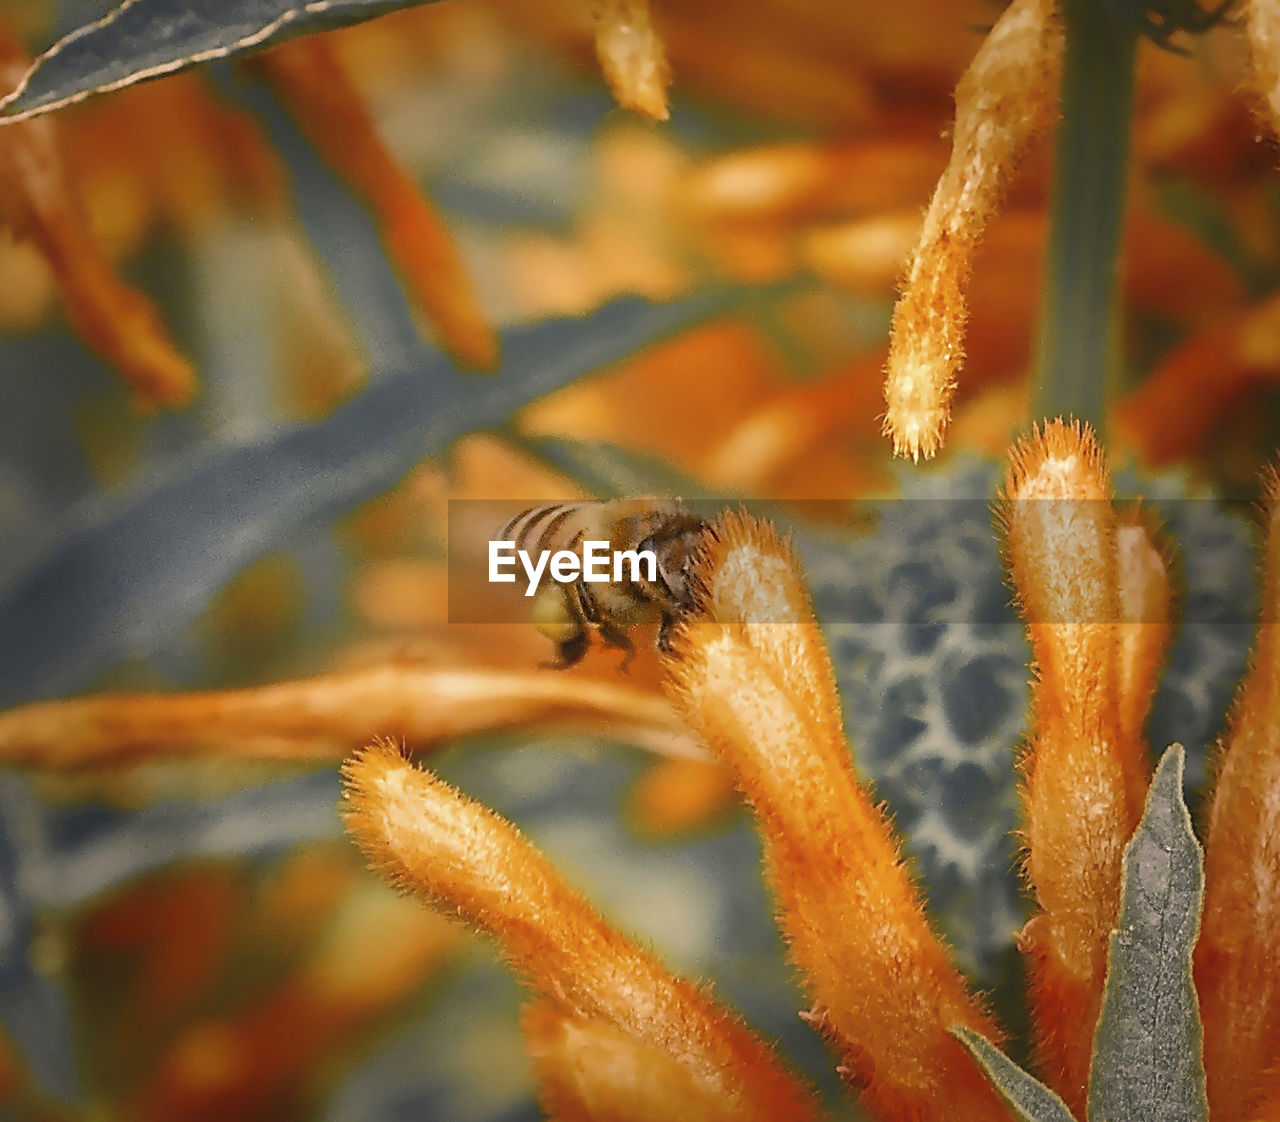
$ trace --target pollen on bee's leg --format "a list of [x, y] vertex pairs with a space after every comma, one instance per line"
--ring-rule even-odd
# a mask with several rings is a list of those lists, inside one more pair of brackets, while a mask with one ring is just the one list
[[593, 13], [596, 29], [596, 49], [604, 76], [619, 105], [642, 113], [656, 120], [666, 120], [669, 115], [666, 93], [670, 75], [663, 42], [652, 24], [648, 0], [594, 0]]
[[608, 924], [510, 824], [404, 759], [394, 743], [378, 742], [352, 757], [344, 766], [347, 827], [371, 863], [393, 883], [461, 916], [468, 924], [493, 937], [528, 984], [568, 1017], [598, 1024], [685, 1067], [696, 1084], [728, 1102], [733, 1117], [756, 1122], [800, 1122], [817, 1116], [810, 1093], [779, 1065], [768, 1048], [716, 1003], [705, 989], [668, 972], [655, 958]]
[[895, 454], [917, 459], [934, 455], [942, 443], [949, 420], [956, 376], [963, 361], [967, 286], [972, 254], [1018, 156], [1033, 136], [1054, 118], [1063, 38], [1053, 0], [1015, 0], [999, 18], [957, 87], [953, 152], [934, 193], [893, 316], [885, 385], [886, 409], [884, 432], [892, 438]]
[[534, 594], [530, 618], [539, 634], [558, 644], [571, 640], [583, 631], [582, 622], [571, 612], [563, 586], [548, 583]]

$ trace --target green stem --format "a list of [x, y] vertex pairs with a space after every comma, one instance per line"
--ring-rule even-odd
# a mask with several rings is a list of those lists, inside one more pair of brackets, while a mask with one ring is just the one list
[[1117, 5], [1104, 0], [1061, 0], [1067, 29], [1061, 91], [1062, 119], [1058, 129], [1051, 220], [1037, 364], [1032, 386], [1032, 416], [1048, 418], [1069, 415], [1091, 423], [1102, 437], [1110, 387], [1119, 366], [1117, 318], [1121, 244], [1126, 197], [1137, 32], [1117, 18]]

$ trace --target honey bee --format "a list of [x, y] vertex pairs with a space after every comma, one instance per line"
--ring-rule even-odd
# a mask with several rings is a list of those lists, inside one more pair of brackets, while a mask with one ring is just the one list
[[[657, 648], [669, 651], [672, 628], [693, 605], [690, 566], [710, 525], [676, 501], [620, 500], [553, 504], [525, 510], [509, 521], [499, 533], [500, 542], [514, 542], [529, 578], [529, 592], [535, 596], [533, 618], [538, 630], [555, 644], [558, 668], [573, 666], [585, 655], [593, 628], [607, 645], [625, 651], [624, 670], [636, 651], [627, 631], [638, 624], [658, 620]], [[605, 578], [591, 568], [602, 559], [602, 544], [613, 557]], [[528, 560], [536, 554], [543, 567], [535, 569]]]

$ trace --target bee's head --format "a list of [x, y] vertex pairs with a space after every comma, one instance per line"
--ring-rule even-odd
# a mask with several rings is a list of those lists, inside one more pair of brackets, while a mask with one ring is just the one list
[[691, 608], [694, 603], [694, 577], [692, 567], [708, 525], [700, 519], [688, 516], [652, 535], [641, 544], [641, 549], [652, 550], [656, 556], [658, 583], [664, 586], [674, 603], [681, 608]]

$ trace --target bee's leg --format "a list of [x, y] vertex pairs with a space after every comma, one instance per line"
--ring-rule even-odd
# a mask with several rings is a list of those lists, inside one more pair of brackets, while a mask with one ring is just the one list
[[672, 652], [671, 638], [672, 632], [678, 622], [678, 616], [664, 613], [657, 634], [657, 646], [660, 652], [667, 653]]
[[582, 620], [598, 624], [600, 620], [599, 610], [594, 595], [588, 587], [585, 581], [580, 579], [575, 585], [566, 586], [566, 594], [574, 598]]
[[635, 655], [636, 651], [634, 644], [626, 632], [611, 623], [606, 621], [599, 625], [600, 634], [606, 645], [625, 651], [625, 656], [619, 667], [619, 671], [626, 672]]
[[557, 669], [565, 669], [578, 663], [586, 653], [589, 643], [589, 634], [584, 627], [575, 636], [557, 643], [557, 661], [553, 663], [543, 663]]
[[557, 668], [566, 668], [580, 661], [588, 647], [589, 635], [581, 607], [571, 588], [550, 583], [538, 590], [533, 608], [533, 618], [538, 631], [552, 641], [556, 647], [557, 661], [541, 665]]

